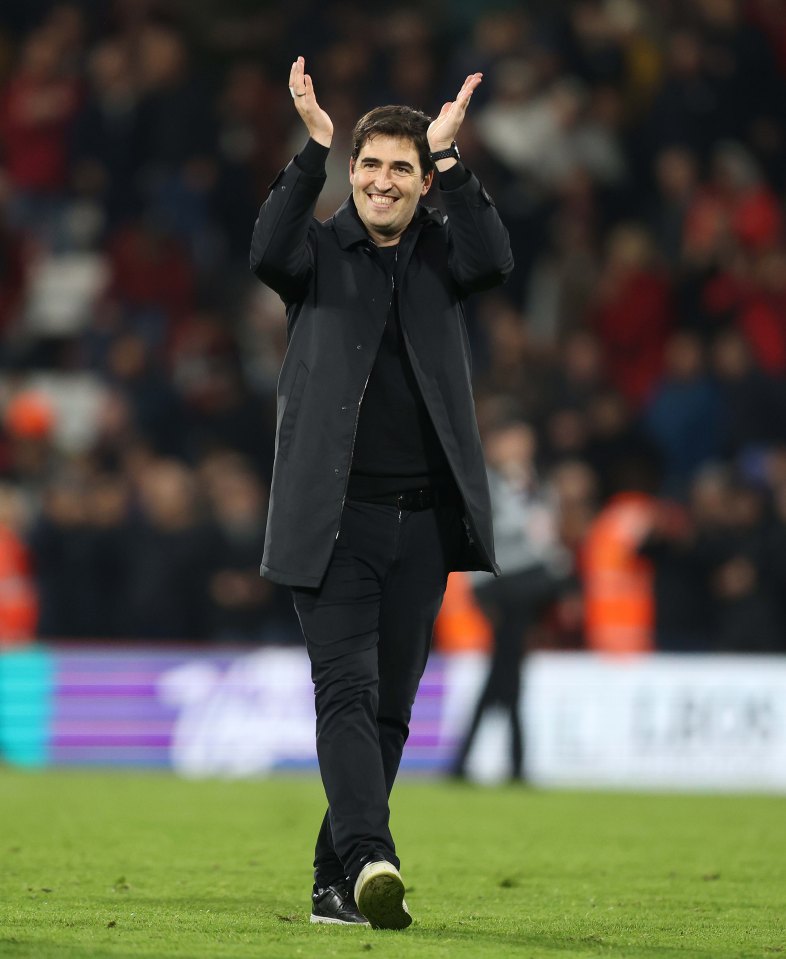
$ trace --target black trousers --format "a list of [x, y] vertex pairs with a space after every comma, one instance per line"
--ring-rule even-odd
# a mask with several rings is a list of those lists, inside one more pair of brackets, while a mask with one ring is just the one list
[[315, 883], [321, 887], [343, 876], [354, 881], [365, 860], [379, 856], [399, 866], [389, 826], [389, 797], [408, 735], [412, 707], [429, 652], [434, 623], [443, 598], [447, 577], [460, 544], [462, 521], [456, 505], [403, 512], [393, 506], [346, 501], [333, 557], [320, 588], [293, 588], [293, 597], [310, 657], [315, 690], [317, 754], [329, 806], [317, 838], [314, 865]]

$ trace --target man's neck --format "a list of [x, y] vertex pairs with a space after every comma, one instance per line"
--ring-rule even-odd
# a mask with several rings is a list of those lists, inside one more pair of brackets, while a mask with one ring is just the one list
[[398, 244], [402, 236], [404, 231], [394, 237], [391, 237], [379, 234], [371, 230], [367, 230], [372, 241], [377, 247], [390, 247]]

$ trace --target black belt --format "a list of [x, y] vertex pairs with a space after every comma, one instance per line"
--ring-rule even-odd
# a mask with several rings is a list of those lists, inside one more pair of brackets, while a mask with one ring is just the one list
[[454, 505], [458, 503], [458, 494], [454, 489], [425, 487], [427, 488], [414, 489], [377, 496], [350, 496], [351, 501], [383, 505], [394, 506], [400, 510], [415, 511], [423, 510], [446, 505]]

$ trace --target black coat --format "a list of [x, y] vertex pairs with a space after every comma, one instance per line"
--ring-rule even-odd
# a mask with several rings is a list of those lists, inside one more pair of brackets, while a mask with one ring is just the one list
[[[279, 293], [287, 307], [288, 347], [278, 383], [277, 437], [262, 574], [275, 582], [304, 587], [318, 586], [328, 566], [338, 533], [351, 465], [359, 407], [378, 351], [392, 297], [391, 285], [371, 254], [370, 239], [357, 214], [351, 197], [323, 224], [312, 217], [325, 176], [307, 174], [293, 161], [279, 174], [254, 226], [250, 267], [262, 281]], [[464, 502], [467, 541], [455, 568], [498, 571], [494, 559], [489, 495], [471, 388], [471, 363], [462, 304], [469, 293], [502, 283], [513, 268], [508, 235], [488, 194], [473, 175], [460, 188], [441, 192], [449, 218], [420, 205], [399, 243], [396, 283], [400, 321], [413, 371]]]

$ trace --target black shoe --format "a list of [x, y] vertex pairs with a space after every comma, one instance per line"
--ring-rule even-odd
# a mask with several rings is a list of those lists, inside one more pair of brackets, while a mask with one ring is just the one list
[[346, 882], [340, 880], [324, 888], [319, 888], [315, 886], [312, 895], [312, 907], [310, 923], [327, 924], [369, 925], [368, 921], [359, 911], [352, 895]]

